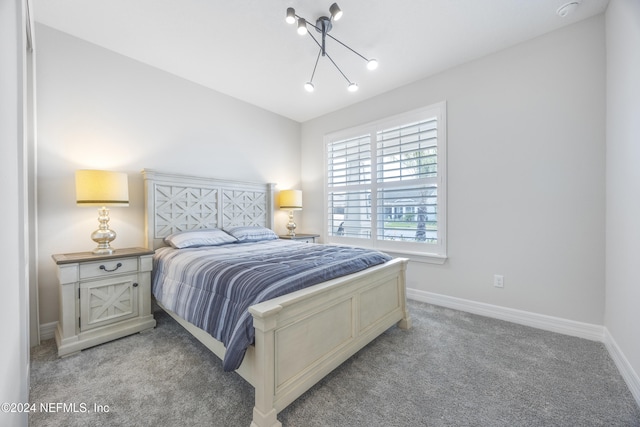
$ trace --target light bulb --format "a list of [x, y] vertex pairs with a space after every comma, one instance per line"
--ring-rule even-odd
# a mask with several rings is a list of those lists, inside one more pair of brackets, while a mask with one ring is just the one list
[[297, 30], [298, 34], [303, 35], [305, 35], [307, 32], [306, 21], [304, 18], [299, 18], [298, 21], [298, 26]]
[[336, 21], [340, 19], [342, 17], [343, 13], [337, 4], [338, 3], [333, 3], [330, 7], [330, 13], [334, 21]]
[[287, 23], [292, 24], [295, 22], [295, 12], [294, 8], [290, 7], [288, 9], [287, 7], [286, 19], [285, 19]]
[[308, 92], [313, 92], [314, 90], [314, 85], [310, 82], [306, 82], [304, 85], [305, 90]]
[[369, 59], [367, 63], [367, 67], [369, 70], [373, 70], [377, 69], [378, 65], [378, 61], [375, 59]]
[[356, 92], [358, 89], [358, 85], [355, 83], [350, 83], [348, 87], [348, 91], [352, 92]]

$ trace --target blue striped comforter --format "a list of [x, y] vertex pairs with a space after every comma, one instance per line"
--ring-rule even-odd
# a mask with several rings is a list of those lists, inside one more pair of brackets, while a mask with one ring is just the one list
[[153, 273], [153, 294], [164, 306], [191, 323], [206, 331], [226, 346], [226, 352], [223, 362], [224, 370], [231, 371], [239, 368], [247, 348], [254, 342], [254, 332], [249, 306], [338, 277], [350, 274], [390, 260], [391, 256], [375, 251], [352, 247], [310, 244], [283, 240], [271, 240], [252, 243], [235, 243], [219, 246], [183, 249], [163, 248], [156, 250]]

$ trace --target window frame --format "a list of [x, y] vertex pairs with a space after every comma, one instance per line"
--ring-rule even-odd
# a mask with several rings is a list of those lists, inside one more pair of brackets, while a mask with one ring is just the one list
[[[324, 186], [323, 211], [323, 240], [328, 243], [345, 244], [372, 248], [384, 251], [393, 255], [406, 256], [413, 260], [430, 263], [443, 264], [447, 258], [447, 132], [446, 101], [435, 104], [364, 124], [334, 132], [325, 135], [323, 149], [324, 160], [323, 164]], [[435, 180], [437, 187], [437, 243], [429, 243], [381, 240], [377, 239], [378, 220], [378, 208], [374, 203], [377, 199], [378, 188], [387, 188], [395, 186], [406, 187], [411, 187], [411, 181], [401, 181], [397, 183], [383, 185], [376, 180], [378, 132], [392, 128], [435, 117], [437, 121], [437, 176]], [[371, 183], [358, 185], [369, 189], [372, 197], [371, 210], [371, 239], [344, 236], [330, 235], [327, 226], [329, 222], [329, 199], [330, 189], [335, 192], [336, 187], [329, 187], [329, 152], [328, 148], [330, 143], [358, 137], [369, 135], [371, 147]]]

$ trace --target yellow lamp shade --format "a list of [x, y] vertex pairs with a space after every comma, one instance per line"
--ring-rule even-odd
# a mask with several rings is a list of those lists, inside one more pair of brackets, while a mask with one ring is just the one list
[[284, 190], [280, 192], [279, 199], [279, 204], [281, 209], [287, 209], [294, 210], [302, 209], [302, 190]]
[[97, 170], [78, 170], [76, 173], [76, 197], [77, 205], [82, 206], [129, 206], [128, 183], [128, 178], [126, 173]]

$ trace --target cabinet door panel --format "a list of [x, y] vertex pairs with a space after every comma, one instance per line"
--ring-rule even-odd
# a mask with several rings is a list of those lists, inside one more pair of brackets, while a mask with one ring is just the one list
[[123, 276], [97, 281], [85, 282], [80, 285], [80, 330], [85, 331], [119, 321], [138, 316], [138, 291], [137, 274], [128, 276]]

